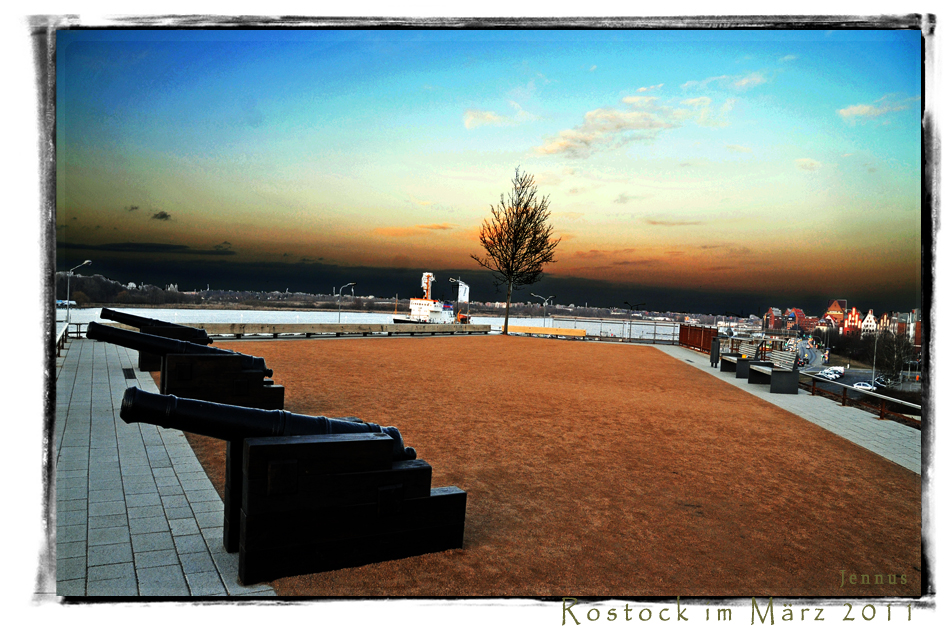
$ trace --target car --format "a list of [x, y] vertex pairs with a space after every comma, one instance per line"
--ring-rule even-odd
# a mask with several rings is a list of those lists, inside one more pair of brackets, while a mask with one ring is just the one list
[[873, 385], [880, 387], [886, 387], [894, 384], [894, 380], [887, 376], [882, 375], [874, 379]]
[[876, 387], [867, 382], [858, 382], [853, 385], [854, 389], [861, 391], [876, 391]]

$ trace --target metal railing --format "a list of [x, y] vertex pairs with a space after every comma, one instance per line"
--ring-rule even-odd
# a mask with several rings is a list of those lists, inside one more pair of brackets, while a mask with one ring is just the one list
[[[845, 384], [820, 378], [813, 374], [805, 372], [800, 372], [801, 375], [810, 378], [810, 384], [800, 380], [800, 386], [808, 388], [813, 396], [820, 395], [837, 400], [843, 406], [852, 406], [873, 413], [877, 413], [880, 419], [891, 419], [915, 428], [920, 428], [921, 421], [919, 417], [892, 410], [888, 406], [892, 404], [922, 411], [922, 406], [907, 401], [894, 398], [866, 390], [861, 390]], [[876, 399], [880, 403], [868, 402], [850, 395], [849, 391]], [[825, 385], [835, 385], [841, 388], [841, 392], [832, 391], [826, 388], [818, 388], [819, 382]]]
[[58, 330], [55, 341], [56, 351], [56, 356], [59, 357], [66, 344], [67, 338], [68, 325], [63, 325], [63, 327]]
[[607, 319], [599, 318], [580, 318], [553, 316], [551, 320], [551, 328], [582, 330], [586, 333], [582, 340], [655, 344], [674, 344], [678, 343], [680, 325], [675, 322], [652, 320]]
[[686, 325], [681, 325], [679, 329], [679, 345], [694, 349], [702, 352], [709, 353], [711, 349], [713, 338], [718, 337], [718, 329], [714, 327], [710, 327]]
[[[61, 356], [62, 350], [64, 350], [69, 339], [74, 338], [81, 338], [83, 335], [83, 328], [88, 326], [88, 322], [72, 322], [64, 324], [61, 328], [57, 328], [55, 335], [56, 356]], [[62, 320], [57, 320], [57, 324], [61, 321]]]

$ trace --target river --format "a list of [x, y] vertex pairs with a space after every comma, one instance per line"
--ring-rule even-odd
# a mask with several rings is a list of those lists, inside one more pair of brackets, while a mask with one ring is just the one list
[[[246, 310], [139, 308], [126, 308], [110, 307], [114, 310], [139, 316], [184, 325], [199, 323], [248, 323], [271, 324], [362, 323], [385, 324], [393, 323], [393, 313], [310, 311]], [[558, 317], [511, 317], [509, 321], [511, 326], [521, 326], [584, 329], [588, 336], [630, 338], [643, 341], [675, 342], [679, 332], [679, 323], [636, 320], [629, 325], [628, 320]], [[71, 310], [70, 316], [72, 323], [111, 322], [100, 318], [101, 308], [82, 308]], [[493, 330], [501, 330], [504, 320], [502, 316], [475, 316], [470, 317], [473, 324], [489, 324]], [[64, 324], [67, 312], [60, 308], [57, 312], [57, 328]]]

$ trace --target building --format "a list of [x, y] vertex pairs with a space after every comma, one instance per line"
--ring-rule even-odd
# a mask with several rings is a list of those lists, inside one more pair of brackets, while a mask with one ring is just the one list
[[831, 302], [828, 307], [826, 312], [822, 317], [826, 319], [830, 319], [833, 323], [833, 327], [841, 327], [848, 311], [846, 298], [842, 300], [838, 299]]
[[763, 327], [774, 330], [782, 328], [782, 314], [780, 309], [770, 307], [763, 317]]
[[796, 307], [783, 310], [778, 308], [772, 307], [767, 311], [763, 317], [763, 327], [767, 329], [776, 330], [785, 329], [806, 332], [810, 332], [815, 329], [819, 321], [819, 317], [807, 316], [802, 309]]
[[873, 334], [877, 332], [879, 328], [879, 324], [873, 313], [871, 308], [861, 323], [861, 333]]
[[819, 318], [815, 316], [807, 316], [801, 308], [791, 308], [786, 311], [787, 317], [786, 328], [794, 330], [799, 330], [803, 332], [810, 333], [818, 324]]
[[860, 313], [856, 307], [851, 307], [843, 319], [840, 330], [841, 334], [848, 335], [855, 335], [860, 333], [863, 320]]

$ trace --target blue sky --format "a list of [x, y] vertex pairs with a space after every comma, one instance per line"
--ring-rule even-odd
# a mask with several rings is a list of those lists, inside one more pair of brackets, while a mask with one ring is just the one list
[[[474, 268], [477, 229], [519, 166], [535, 176], [541, 194], [550, 196], [553, 224], [563, 240], [549, 275], [603, 280], [616, 285], [685, 286], [697, 271], [705, 283], [723, 291], [763, 286], [789, 295], [819, 288], [827, 300], [845, 288], [919, 290], [921, 163], [921, 36], [919, 31], [665, 31], [96, 31], [59, 31], [57, 42], [57, 234], [60, 241], [93, 249], [115, 243], [178, 244], [198, 253], [225, 252], [231, 262], [320, 262], [343, 266]], [[771, 262], [773, 258], [792, 258], [792, 271]]]

